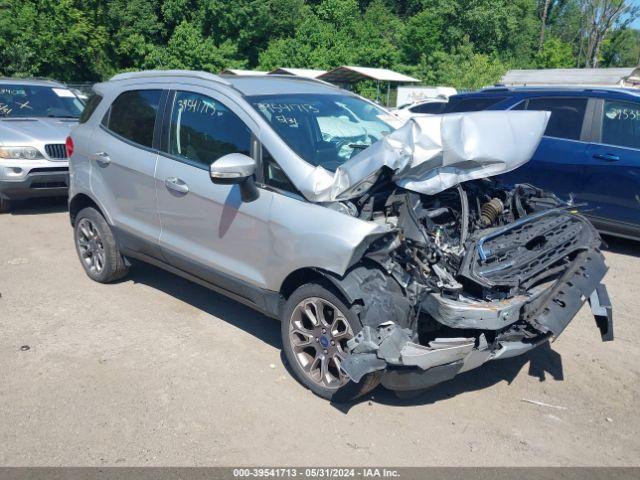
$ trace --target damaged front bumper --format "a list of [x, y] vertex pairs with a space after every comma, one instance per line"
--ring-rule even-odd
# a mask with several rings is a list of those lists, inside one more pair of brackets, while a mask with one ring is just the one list
[[[531, 290], [528, 295], [516, 297], [508, 301], [482, 301], [474, 302], [448, 299], [438, 294], [431, 294], [423, 301], [423, 310], [447, 326], [455, 334], [456, 327], [461, 332], [461, 336], [436, 338], [426, 345], [418, 344], [415, 333], [392, 322], [383, 323], [375, 327], [367, 325], [348, 344], [351, 354], [341, 363], [341, 368], [352, 381], [359, 382], [365, 375], [382, 370], [381, 384], [389, 389], [399, 391], [421, 390], [453, 378], [460, 373], [474, 369], [489, 361], [522, 355], [543, 343], [559, 336], [588, 299], [603, 341], [613, 340], [612, 310], [606, 288], [601, 282], [607, 270], [602, 253], [593, 249], [579, 254], [560, 278], [551, 284], [545, 284]], [[520, 324], [529, 331], [528, 335], [519, 336], [510, 330], [514, 324]]]

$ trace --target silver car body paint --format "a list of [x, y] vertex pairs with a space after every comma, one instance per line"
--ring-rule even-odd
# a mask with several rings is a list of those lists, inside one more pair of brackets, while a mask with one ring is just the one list
[[[268, 149], [297, 187], [304, 185], [305, 179], [314, 175], [315, 167], [298, 157], [245, 100], [242, 94], [271, 93], [349, 93], [324, 83], [287, 77], [270, 80], [268, 93], [264, 89], [264, 82], [255, 84], [250, 78], [234, 78], [234, 86], [214, 75], [204, 74], [200, 78], [191, 74], [157, 72], [157, 76], [127, 78], [126, 74], [118, 79], [93, 86], [103, 98], [89, 120], [74, 130], [75, 152], [72, 159], [70, 198], [84, 193], [97, 203], [111, 224], [123, 235], [124, 243], [141, 239], [147, 244], [158, 245], [162, 256], [170, 263], [185, 270], [195, 268], [227, 274], [256, 287], [277, 292], [289, 274], [303, 268], [318, 268], [341, 276], [351, 264], [355, 252], [367, 237], [375, 238], [387, 232], [387, 227], [357, 219], [298, 197], [261, 188], [259, 198], [251, 203], [240, 202], [239, 186], [213, 184], [208, 171], [175, 160], [167, 155], [140, 148], [116, 136], [101, 125], [101, 121], [114, 99], [124, 91], [140, 89], [169, 89], [200, 93], [219, 101], [241, 118], [260, 142]], [[165, 181], [171, 178], [178, 179], [188, 186], [188, 193], [181, 194], [168, 188]], [[110, 161], [108, 165], [100, 165], [100, 153], [108, 154]], [[149, 248], [141, 244], [130, 246], [137, 249]]]

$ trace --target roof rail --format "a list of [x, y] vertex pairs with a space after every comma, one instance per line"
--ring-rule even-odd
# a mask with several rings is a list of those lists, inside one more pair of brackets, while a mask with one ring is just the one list
[[229, 86], [231, 86], [231, 83], [217, 75], [203, 71], [181, 70], [147, 70], [143, 71], [127, 72], [114, 75], [109, 81], [118, 81], [142, 78], [151, 78], [165, 76], [190, 78], [194, 78], [216, 82]]
[[266, 75], [258, 78], [267, 78], [272, 77], [284, 79], [312, 82], [319, 83], [336, 88], [337, 89], [341, 88], [336, 85], [321, 79], [296, 75], [288, 74], [275, 74], [269, 73]]

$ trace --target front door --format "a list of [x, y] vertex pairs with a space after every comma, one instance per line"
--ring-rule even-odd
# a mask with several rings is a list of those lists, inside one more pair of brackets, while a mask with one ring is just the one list
[[587, 173], [585, 184], [584, 198], [594, 209], [588, 214], [601, 230], [620, 234], [637, 235], [640, 231], [640, 102], [632, 102], [604, 99], [597, 110], [596, 141], [590, 144], [585, 160]]
[[249, 203], [241, 202], [239, 185], [213, 185], [209, 173], [210, 165], [224, 155], [235, 152], [252, 155], [252, 131], [246, 124], [251, 121], [244, 113], [232, 111], [222, 96], [216, 99], [202, 93], [178, 90], [169, 101], [168, 108], [170, 112], [163, 136], [165, 140], [164, 153], [160, 154], [155, 179], [161, 225], [160, 245], [165, 258], [172, 266], [254, 301], [255, 288], [264, 288], [266, 284], [263, 274], [266, 263], [265, 253], [269, 244], [268, 220], [273, 193], [262, 189], [258, 199]]

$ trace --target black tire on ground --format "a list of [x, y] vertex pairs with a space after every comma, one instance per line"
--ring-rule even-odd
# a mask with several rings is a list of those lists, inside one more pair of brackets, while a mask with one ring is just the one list
[[[100, 283], [109, 283], [122, 278], [128, 273], [128, 267], [117, 246], [112, 230], [100, 212], [90, 206], [81, 210], [75, 218], [74, 235], [74, 240], [77, 252], [82, 265], [88, 276], [93, 280]], [[101, 254], [95, 256], [103, 260], [98, 263], [99, 268], [91, 261], [92, 253], [86, 250], [93, 250]]]
[[[345, 304], [343, 300], [333, 292], [319, 284], [307, 284], [298, 288], [288, 299], [283, 310], [281, 331], [284, 354], [297, 380], [303, 385], [322, 398], [340, 402], [348, 402], [373, 390], [380, 382], [381, 372], [375, 372], [364, 377], [356, 384], [340, 373], [347, 381], [342, 386], [337, 385], [331, 388], [322, 384], [304, 369], [294, 350], [294, 346], [290, 328], [296, 308], [300, 303], [310, 299], [317, 299], [328, 302], [337, 308], [348, 323], [354, 336], [361, 330], [362, 326], [356, 312]], [[318, 355], [323, 347], [314, 337], [310, 346]], [[331, 367], [334, 375], [338, 370], [333, 363]], [[301, 335], [299, 339], [302, 344], [307, 338]], [[298, 352], [306, 361], [305, 353]], [[336, 336], [336, 343], [343, 343], [344, 339], [339, 341]], [[307, 356], [312, 358], [313, 353]]]
[[4, 198], [1, 198], [0, 196], [0, 213], [8, 213], [10, 210], [11, 205], [9, 200]]

